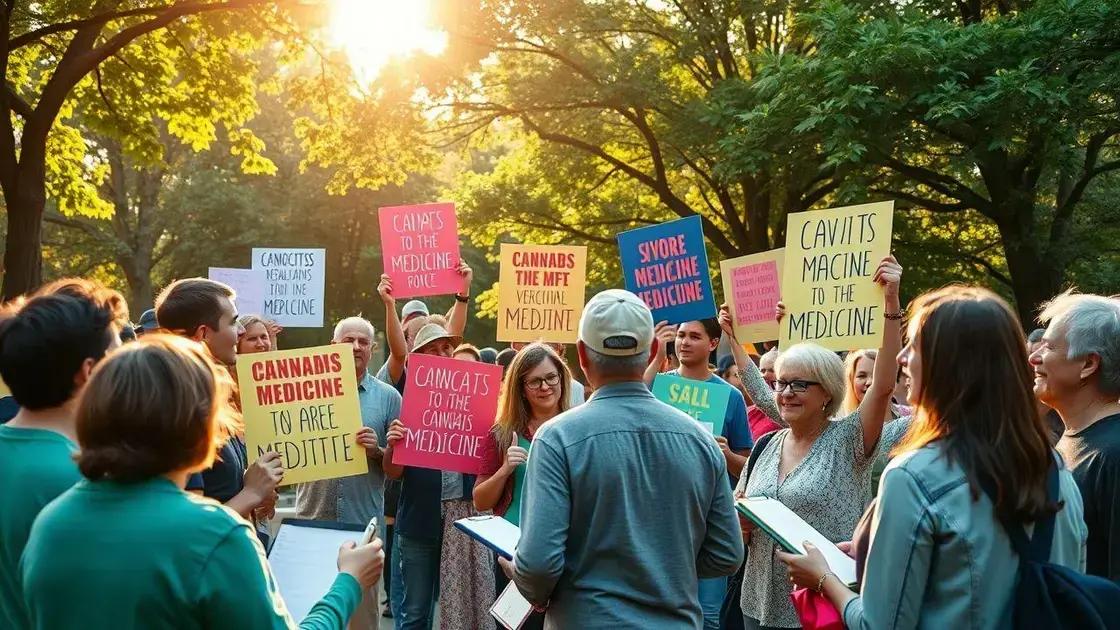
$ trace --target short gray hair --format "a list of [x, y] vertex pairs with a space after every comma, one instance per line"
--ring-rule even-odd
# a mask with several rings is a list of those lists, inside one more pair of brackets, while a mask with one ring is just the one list
[[332, 340], [336, 342], [340, 339], [342, 330], [351, 325], [359, 325], [366, 328], [368, 334], [371, 341], [375, 341], [375, 329], [372, 323], [363, 317], [359, 315], [345, 318], [338, 322], [334, 329]]
[[585, 345], [587, 359], [599, 377], [611, 378], [635, 376], [640, 377], [648, 366], [650, 353], [648, 349], [636, 355], [624, 356], [607, 355], [596, 351]]
[[780, 373], [784, 366], [795, 365], [805, 371], [807, 378], [818, 382], [831, 398], [825, 409], [826, 418], [831, 418], [837, 414], [845, 397], [846, 387], [843, 362], [837, 354], [815, 343], [805, 342], [795, 345], [781, 352], [775, 366], [776, 371]]
[[1074, 293], [1071, 288], [1043, 305], [1039, 321], [1048, 324], [1047, 331], [1063, 335], [1068, 345], [1067, 359], [1076, 359], [1095, 354], [1100, 358], [1098, 389], [1103, 393], [1115, 396], [1120, 394], [1120, 301], [1099, 295]]

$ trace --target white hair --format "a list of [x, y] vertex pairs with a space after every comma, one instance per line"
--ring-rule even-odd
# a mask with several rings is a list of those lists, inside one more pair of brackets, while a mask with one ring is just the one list
[[345, 318], [338, 322], [334, 329], [332, 341], [336, 342], [340, 340], [342, 331], [347, 327], [353, 325], [357, 325], [365, 328], [370, 340], [375, 341], [375, 329], [372, 323], [360, 315]]
[[1115, 396], [1120, 394], [1120, 301], [1098, 295], [1073, 293], [1072, 289], [1057, 296], [1043, 306], [1039, 320], [1048, 325], [1047, 332], [1063, 335], [1068, 346], [1067, 359], [1079, 359], [1095, 353], [1100, 359], [1098, 387], [1102, 393]]
[[837, 414], [844, 399], [846, 388], [843, 362], [837, 354], [817, 344], [806, 342], [797, 344], [781, 352], [774, 368], [779, 374], [785, 366], [796, 366], [803, 370], [807, 379], [818, 382], [831, 399], [825, 407], [825, 416], [830, 419]]
[[649, 350], [631, 356], [617, 356], [600, 353], [584, 345], [587, 359], [598, 376], [604, 378], [612, 378], [636, 376], [641, 376], [649, 363]]

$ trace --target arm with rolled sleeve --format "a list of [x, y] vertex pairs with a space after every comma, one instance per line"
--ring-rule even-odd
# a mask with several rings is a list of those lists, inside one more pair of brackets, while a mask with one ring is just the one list
[[547, 437], [547, 431], [536, 436], [527, 465], [522, 500], [521, 535], [515, 555], [513, 580], [525, 598], [538, 607], [546, 606], [565, 567], [565, 558], [570, 518], [570, 483], [566, 457]]
[[845, 627], [854, 629], [891, 628], [902, 630], [916, 627], [920, 618], [923, 598], [929, 577], [933, 555], [935, 519], [915, 478], [905, 468], [888, 468], [882, 479], [870, 549], [863, 578], [861, 596], [852, 598], [843, 608]]
[[214, 548], [200, 576], [198, 599], [198, 612], [202, 627], [220, 627], [264, 629], [343, 630], [360, 601], [362, 588], [352, 576], [340, 573], [322, 599], [313, 606], [304, 620], [297, 625], [287, 610], [256, 535], [246, 524], [236, 527]]
[[726, 479], [727, 473], [723, 458], [717, 459], [718, 471], [713, 480], [714, 486], [713, 498], [708, 510], [706, 522], [706, 532], [697, 557], [697, 572], [699, 578], [713, 578], [732, 574], [736, 572], [743, 560], [744, 553], [743, 538], [732, 497], [731, 489]]

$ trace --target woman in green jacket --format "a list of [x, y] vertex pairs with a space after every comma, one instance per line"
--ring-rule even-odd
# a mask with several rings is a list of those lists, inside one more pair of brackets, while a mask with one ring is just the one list
[[277, 628], [344, 629], [364, 590], [375, 585], [383, 564], [380, 540], [358, 547], [349, 542], [338, 551], [339, 574], [328, 592], [297, 627], [280, 596], [262, 547], [248, 522], [219, 503], [182, 490], [189, 474], [210, 467], [218, 444], [240, 422], [236, 412], [228, 403], [232, 384], [227, 373], [210, 359], [201, 345], [180, 337], [151, 335], [113, 354], [96, 368], [79, 402], [77, 435], [81, 449], [77, 465], [85, 478], [46, 507], [35, 521], [21, 563], [22, 584], [34, 629]]

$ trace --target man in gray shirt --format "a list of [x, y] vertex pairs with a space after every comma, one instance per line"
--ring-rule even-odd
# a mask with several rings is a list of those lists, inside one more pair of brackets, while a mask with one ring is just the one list
[[524, 488], [520, 540], [512, 567], [514, 583], [534, 607], [547, 608], [545, 628], [700, 628], [703, 623], [696, 580], [733, 574], [743, 559], [743, 541], [726, 476], [726, 462], [710, 435], [689, 416], [656, 400], [641, 381], [655, 343], [651, 311], [635, 294], [617, 289], [598, 293], [586, 306], [579, 325], [578, 360], [595, 392], [586, 404], [555, 417], [537, 433], [529, 457]]

